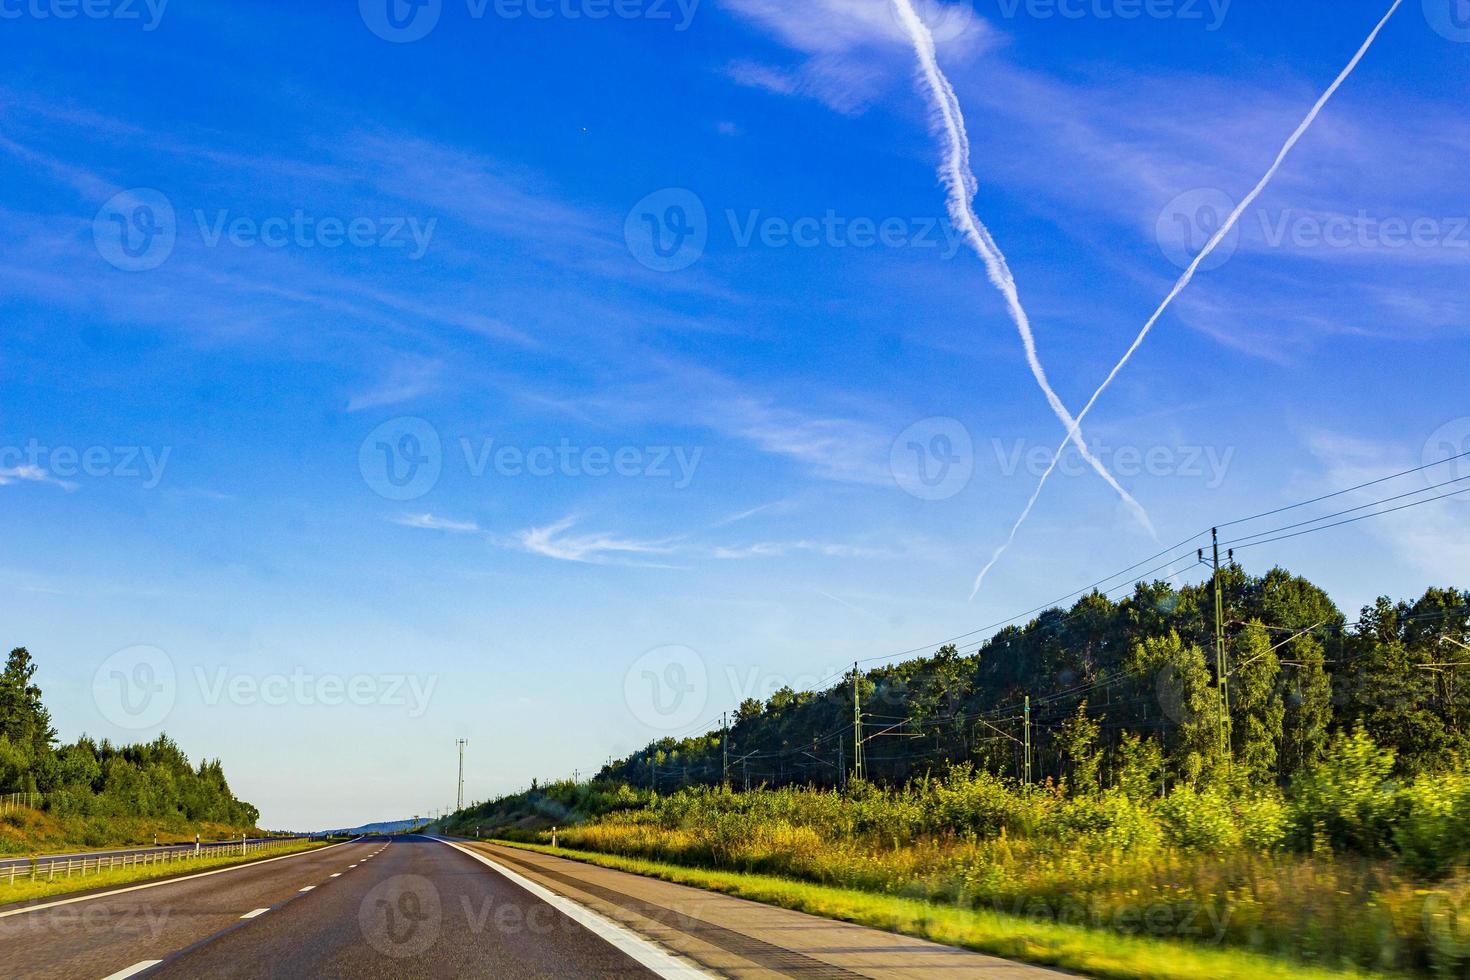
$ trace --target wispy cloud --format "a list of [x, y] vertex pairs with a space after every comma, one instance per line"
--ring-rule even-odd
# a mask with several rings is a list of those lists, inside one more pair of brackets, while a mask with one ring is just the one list
[[429, 513], [423, 514], [407, 514], [393, 518], [393, 523], [412, 528], [460, 533], [479, 533], [481, 529], [477, 523], [472, 521], [457, 521], [438, 517]]
[[28, 464], [12, 468], [0, 468], [0, 486], [4, 486], [24, 482], [53, 485], [68, 491], [74, 491], [79, 487], [76, 483], [60, 479], [48, 473], [39, 467]]
[[751, 397], [740, 397], [711, 405], [707, 417], [716, 428], [744, 439], [762, 451], [796, 460], [824, 479], [884, 486], [892, 483], [892, 476], [885, 465], [893, 437], [868, 423], [852, 419], [812, 417]]
[[[738, 84], [780, 94], [814, 99], [843, 114], [854, 115], [863, 112], [895, 77], [903, 77], [894, 70], [905, 42], [905, 33], [891, 10], [890, 0], [805, 0], [799, 4], [781, 0], [723, 0], [725, 6], [769, 35], [780, 44], [802, 56], [793, 66], [777, 66], [745, 58], [727, 65], [726, 74]], [[987, 23], [974, 15], [969, 2], [948, 4], [932, 0], [922, 0], [916, 5], [927, 22], [940, 26], [940, 42], [946, 53], [958, 57], [970, 55], [999, 41]]]
[[712, 556], [721, 560], [741, 560], [759, 558], [780, 558], [796, 553], [805, 553], [834, 558], [867, 559], [894, 557], [894, 552], [884, 549], [803, 540], [788, 541], [761, 542], [735, 547], [717, 547]]
[[399, 404], [432, 392], [437, 388], [443, 364], [435, 360], [405, 355], [397, 358], [385, 377], [372, 387], [351, 397], [347, 407], [348, 412]]
[[709, 529], [716, 529], [726, 527], [735, 524], [789, 505], [790, 501], [774, 501], [731, 514], [712, 523]]
[[598, 532], [576, 534], [568, 533], [580, 522], [576, 516], [569, 516], [549, 525], [526, 529], [516, 533], [512, 539], [518, 547], [530, 553], [557, 560], [590, 564], [657, 565], [652, 562], [634, 560], [634, 556], [656, 556], [673, 554], [676, 549], [670, 540], [643, 541], [621, 538], [612, 533]]
[[[1470, 561], [1462, 548], [1450, 547], [1447, 543], [1465, 540], [1470, 533], [1470, 499], [1460, 496], [1423, 504], [1346, 527], [1323, 532], [1322, 536], [1368, 534], [1406, 566], [1445, 583], [1465, 581], [1470, 575]], [[1306, 446], [1321, 468], [1321, 475], [1302, 484], [1311, 491], [1326, 492], [1371, 481], [1421, 464], [1423, 460], [1401, 445], [1389, 445], [1346, 434], [1319, 430], [1306, 433]], [[1338, 511], [1424, 488], [1424, 495], [1405, 499], [1404, 503], [1426, 500], [1454, 489], [1430, 490], [1429, 485], [1470, 475], [1470, 469], [1458, 464], [1447, 464], [1432, 470], [1415, 474], [1341, 498], [1329, 511]], [[1373, 507], [1358, 513], [1373, 513]]]

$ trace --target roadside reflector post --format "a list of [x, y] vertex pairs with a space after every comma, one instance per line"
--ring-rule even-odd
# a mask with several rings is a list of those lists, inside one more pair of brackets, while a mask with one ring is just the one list
[[551, 836], [551, 845], [553, 848], [557, 848], [557, 827], [553, 825]]

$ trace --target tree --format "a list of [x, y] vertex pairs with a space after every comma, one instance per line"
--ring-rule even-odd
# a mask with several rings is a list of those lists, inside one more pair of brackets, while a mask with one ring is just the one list
[[0, 734], [8, 739], [12, 747], [27, 756], [29, 767], [37, 768], [50, 753], [57, 734], [52, 727], [49, 713], [41, 701], [41, 689], [32, 682], [37, 668], [28, 651], [23, 646], [10, 652], [4, 671], [0, 675]]
[[1065, 768], [1064, 778], [1070, 791], [1077, 795], [1092, 795], [1100, 789], [1099, 779], [1102, 755], [1099, 745], [1100, 726], [1098, 722], [1087, 715], [1087, 701], [1083, 700], [1075, 715], [1063, 723], [1058, 739]]
[[1286, 646], [1291, 664], [1283, 672], [1283, 730], [1278, 760], [1281, 776], [1289, 779], [1319, 761], [1326, 748], [1332, 716], [1332, 684], [1326, 668], [1323, 646], [1313, 635], [1305, 634], [1294, 639]]
[[1236, 640], [1234, 676], [1230, 685], [1233, 744], [1234, 756], [1243, 767], [1247, 776], [1255, 781], [1270, 782], [1276, 778], [1276, 769], [1285, 713], [1279, 681], [1281, 666], [1270, 635], [1258, 620], [1250, 622]]
[[1219, 698], [1202, 650], [1198, 644], [1185, 644], [1177, 632], [1170, 631], [1166, 636], [1146, 639], [1136, 646], [1130, 662], [1131, 672], [1153, 682], [1163, 713], [1171, 724], [1166, 730], [1166, 755], [1175, 776], [1192, 786], [1221, 762]]

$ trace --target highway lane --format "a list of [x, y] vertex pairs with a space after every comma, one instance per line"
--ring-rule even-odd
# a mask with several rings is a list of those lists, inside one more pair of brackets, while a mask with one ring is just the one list
[[[6, 873], [13, 864], [28, 870], [33, 860], [44, 862], [55, 860], [83, 860], [92, 861], [98, 858], [121, 857], [149, 854], [155, 855], [167, 852], [192, 851], [196, 848], [192, 842], [187, 844], [151, 846], [37, 855], [0, 857], [0, 874]], [[220, 845], [240, 845], [239, 838], [233, 840], [200, 842], [202, 847], [214, 847]], [[250, 838], [246, 841], [251, 844], [272, 842], [283, 838]]]
[[425, 838], [396, 839], [378, 859], [336, 878], [326, 879], [297, 899], [170, 958], [145, 974], [149, 978], [255, 978], [259, 977], [392, 978], [488, 977], [510, 980], [581, 977], [641, 978], [656, 975], [624, 952], [536, 896], [451, 846]]
[[90, 897], [60, 898], [0, 909], [0, 970], [6, 977], [45, 978], [106, 978], [143, 962], [158, 960], [247, 920], [240, 918], [259, 909], [276, 908], [300, 896], [300, 887], [329, 880], [328, 876], [389, 846], [385, 840], [362, 840], [144, 886], [129, 886]]

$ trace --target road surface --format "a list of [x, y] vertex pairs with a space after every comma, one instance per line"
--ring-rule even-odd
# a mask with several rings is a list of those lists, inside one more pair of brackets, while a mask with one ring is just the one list
[[842, 978], [973, 977], [988, 980], [1040, 980], [1056, 973], [528, 852], [408, 837], [365, 839], [159, 883], [0, 908], [0, 963], [7, 978], [320, 978], [645, 978], [696, 980], [713, 976]]

